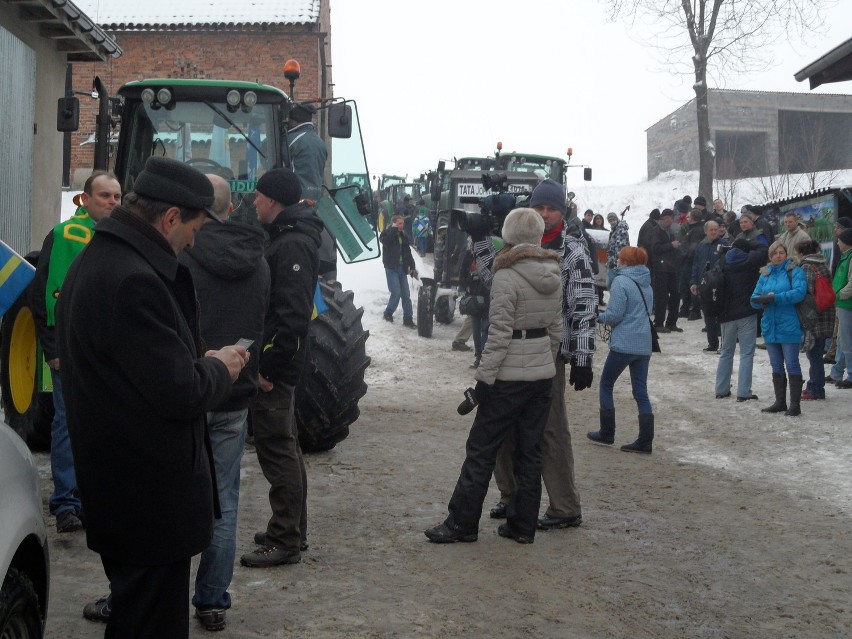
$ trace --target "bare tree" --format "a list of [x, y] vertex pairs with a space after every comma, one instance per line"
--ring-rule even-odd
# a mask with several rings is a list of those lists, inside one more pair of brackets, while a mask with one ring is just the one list
[[612, 19], [623, 17], [647, 27], [658, 51], [661, 64], [679, 74], [693, 73], [697, 115], [699, 166], [699, 193], [708, 198], [712, 195], [715, 149], [710, 130], [707, 76], [709, 70], [714, 79], [765, 68], [770, 61], [771, 45], [780, 37], [786, 41], [792, 31], [801, 34], [813, 32], [822, 25], [821, 10], [824, 6], [835, 4], [833, 0], [600, 0], [611, 6], [610, 15]]

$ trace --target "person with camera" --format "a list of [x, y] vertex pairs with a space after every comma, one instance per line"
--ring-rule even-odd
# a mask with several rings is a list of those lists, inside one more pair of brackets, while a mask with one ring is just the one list
[[[804, 299], [807, 292], [807, 283], [804, 271], [788, 256], [785, 246], [776, 240], [768, 249], [769, 264], [763, 268], [750, 300], [752, 308], [764, 310], [761, 322], [762, 332], [771, 364], [775, 402], [761, 411], [768, 413], [784, 412], [788, 417], [801, 415], [800, 404], [803, 380], [799, 359], [799, 348], [803, 334], [801, 325], [795, 306]], [[790, 401], [789, 407], [785, 398], [789, 379]]]
[[522, 544], [534, 543], [541, 495], [542, 460], [539, 446], [551, 406], [553, 381], [556, 371], [554, 359], [560, 345], [562, 330], [562, 287], [558, 252], [539, 247], [544, 225], [542, 217], [531, 208], [514, 209], [506, 216], [502, 234], [506, 244], [493, 262], [488, 338], [480, 365], [475, 374], [477, 411], [466, 445], [466, 457], [443, 523], [423, 532], [432, 543], [473, 542], [477, 540], [480, 516], [498, 451], [511, 432], [515, 437], [515, 493], [507, 508], [507, 522], [498, 526], [498, 534]]
[[[832, 304], [821, 311], [817, 308], [817, 318], [815, 324], [805, 329], [803, 345], [809, 364], [809, 378], [802, 393], [802, 400], [825, 400], [825, 373], [823, 360], [826, 340], [831, 337], [836, 319], [836, 307]], [[816, 295], [818, 275], [830, 283], [831, 274], [819, 243], [805, 235], [806, 239], [796, 244], [796, 251], [799, 256], [799, 265], [805, 273], [808, 294]]]
[[[571, 363], [569, 382], [577, 391], [590, 387], [593, 379], [592, 358], [595, 349], [596, 295], [588, 247], [581, 238], [567, 232], [564, 217], [568, 211], [562, 186], [552, 180], [543, 180], [532, 192], [529, 204], [544, 219], [544, 230], [540, 242], [542, 248], [560, 251], [563, 296], [562, 311], [563, 332], [553, 385], [551, 406], [541, 443], [542, 459], [542, 476], [549, 498], [549, 505], [538, 524], [540, 529], [545, 530], [579, 526], [582, 522], [580, 498], [575, 485], [573, 451], [565, 403], [566, 378], [565, 365]], [[504, 518], [515, 490], [512, 469], [513, 446], [510, 438], [500, 452], [494, 474], [501, 495], [500, 500], [490, 512], [492, 518]], [[474, 238], [474, 249], [480, 274], [486, 282], [490, 280], [494, 249], [490, 238], [481, 235]]]
[[459, 303], [459, 311], [470, 319], [471, 329], [474, 345], [474, 361], [470, 368], [476, 368], [480, 365], [483, 348], [487, 340], [490, 292], [489, 288], [482, 280], [477, 271], [475, 258], [470, 240], [468, 240], [468, 248], [467, 255], [460, 270], [459, 281], [459, 288], [463, 295]]
[[382, 245], [382, 259], [385, 270], [390, 297], [383, 315], [384, 321], [393, 322], [393, 315], [401, 300], [403, 311], [403, 326], [410, 328], [416, 328], [413, 318], [413, 312], [407, 276], [418, 278], [414, 260], [411, 252], [410, 241], [403, 231], [404, 219], [402, 215], [394, 215], [391, 219], [391, 225], [381, 233], [380, 238]]

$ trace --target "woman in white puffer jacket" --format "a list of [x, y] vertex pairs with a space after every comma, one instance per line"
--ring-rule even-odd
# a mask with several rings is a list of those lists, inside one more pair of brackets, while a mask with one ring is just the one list
[[554, 361], [561, 342], [562, 328], [562, 284], [558, 253], [539, 247], [545, 225], [540, 214], [531, 209], [516, 209], [507, 216], [503, 228], [503, 238], [507, 245], [495, 258], [491, 289], [488, 337], [475, 377], [478, 410], [466, 444], [466, 458], [448, 508], [449, 514], [443, 523], [424, 532], [431, 542], [443, 543], [476, 541], [482, 508], [499, 448], [510, 432], [514, 432], [516, 442], [514, 468], [517, 488], [507, 510], [507, 522], [498, 528], [498, 534], [521, 543], [533, 543], [541, 497], [541, 459], [539, 443], [550, 409], [552, 380], [556, 372]]

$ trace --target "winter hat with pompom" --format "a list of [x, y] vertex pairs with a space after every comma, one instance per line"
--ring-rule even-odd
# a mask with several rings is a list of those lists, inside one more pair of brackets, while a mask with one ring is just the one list
[[544, 221], [539, 213], [530, 208], [520, 208], [512, 211], [506, 217], [503, 225], [502, 234], [503, 240], [510, 245], [529, 244], [539, 246], [544, 232]]

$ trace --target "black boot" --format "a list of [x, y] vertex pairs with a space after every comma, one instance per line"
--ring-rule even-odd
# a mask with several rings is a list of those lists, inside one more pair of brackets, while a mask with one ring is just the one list
[[652, 453], [652, 443], [654, 436], [654, 413], [641, 413], [638, 415], [639, 425], [639, 436], [635, 442], [622, 446], [621, 451], [648, 454]]
[[614, 441], [615, 423], [615, 413], [614, 409], [600, 409], [600, 430], [587, 433], [587, 437], [591, 440], [598, 443], [611, 445]]
[[789, 408], [784, 414], [788, 416], [797, 416], [801, 415], [800, 405], [803, 383], [803, 375], [798, 375], [790, 374], [789, 377], [790, 399]]
[[775, 403], [768, 407], [761, 409], [761, 412], [772, 413], [784, 412], [788, 409], [786, 401], [786, 397], [787, 379], [785, 375], [773, 373], [772, 377], [775, 396]]

